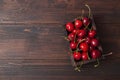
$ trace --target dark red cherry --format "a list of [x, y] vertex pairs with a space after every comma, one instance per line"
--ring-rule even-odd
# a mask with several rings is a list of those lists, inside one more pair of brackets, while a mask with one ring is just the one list
[[75, 60], [80, 60], [81, 58], [81, 53], [79, 52], [75, 52], [74, 51], [73, 56]]
[[75, 35], [74, 33], [70, 33], [68, 36], [68, 40], [70, 41], [74, 41]]
[[74, 30], [74, 26], [72, 22], [68, 22], [66, 25], [66, 29], [68, 32], [72, 32]]
[[89, 46], [89, 49], [90, 53], [96, 48], [93, 46]]
[[72, 33], [77, 34], [78, 29], [77, 31], [75, 28], [72, 32]]
[[77, 46], [77, 42], [76, 44], [73, 40], [71, 43], [70, 41], [70, 48], [73, 50], [75, 50]]
[[90, 38], [94, 38], [96, 34], [96, 31], [94, 30], [90, 30], [88, 34], [88, 35]]
[[99, 58], [101, 56], [101, 52], [99, 50], [95, 49], [93, 51], [92, 49], [91, 56], [94, 60], [95, 59]]
[[77, 42], [82, 42], [80, 41], [84, 38], [77, 38]]
[[82, 20], [84, 25], [87, 26], [90, 24], [90, 19], [86, 17], [84, 17], [83, 20]]
[[80, 20], [75, 20], [75, 25], [76, 29], [80, 29], [82, 26], [82, 21]]
[[89, 44], [91, 43], [91, 39], [88, 37], [87, 36], [85, 41], [88, 45]]
[[87, 52], [83, 52], [82, 55], [82, 60], [88, 60], [88, 56]]
[[86, 30], [79, 30], [77, 34], [78, 37], [83, 38], [86, 36]]
[[100, 44], [99, 43], [98, 39], [94, 38], [95, 39], [91, 39], [91, 46], [96, 47]]
[[82, 51], [87, 52], [89, 47], [87, 43], [86, 42], [82, 42], [79, 46], [79, 47]]

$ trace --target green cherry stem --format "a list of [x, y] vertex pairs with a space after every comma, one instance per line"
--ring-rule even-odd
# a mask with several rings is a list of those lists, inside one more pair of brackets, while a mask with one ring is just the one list
[[86, 26], [85, 27], [84, 29], [87, 29], [90, 23]]
[[87, 7], [89, 11], [89, 19], [91, 16], [91, 10], [89, 5], [85, 4], [86, 8]]
[[94, 65], [94, 67], [98, 67], [100, 63], [99, 64], [99, 59], [97, 57], [96, 62], [97, 60], [97, 64]]
[[65, 40], [70, 41], [66, 36], [60, 36], [63, 37]]
[[[89, 6], [90, 5], [85, 4], [85, 5], [88, 9], [89, 13], [88, 17], [91, 18], [91, 10]], [[87, 29], [90, 23], [86, 26], [85, 25], [85, 29]]]
[[77, 37], [77, 33], [76, 32], [74, 39], [74, 43]]
[[87, 51], [88, 60], [90, 60], [90, 56], [89, 56]]
[[82, 39], [82, 40], [78, 42], [77, 47], [78, 49], [79, 44], [87, 39]]
[[83, 64], [83, 61], [81, 61], [79, 66], [78, 66], [74, 69], [79, 72], [81, 71], [81, 68]]
[[63, 38], [68, 41], [70, 40], [66, 37]]
[[79, 67], [78, 67], [80, 71], [78, 72], [82, 71], [80, 70], [83, 64], [83, 62], [82, 60]]
[[76, 71], [80, 72], [81, 70], [80, 71], [79, 67], [75, 67], [75, 71]]

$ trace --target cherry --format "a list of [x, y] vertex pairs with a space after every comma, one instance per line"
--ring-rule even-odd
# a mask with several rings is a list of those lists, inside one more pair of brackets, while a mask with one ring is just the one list
[[73, 41], [74, 41], [75, 35], [74, 33], [70, 33], [68, 36], [68, 40]]
[[74, 29], [72, 32], [72, 33], [77, 34], [78, 30]]
[[95, 49], [93, 51], [92, 49], [91, 56], [94, 60], [95, 59], [99, 58], [101, 56], [101, 52], [99, 50]]
[[90, 22], [89, 18], [85, 17], [84, 16], [83, 20], [82, 20], [84, 25], [87, 26], [91, 23]]
[[80, 49], [85, 52], [88, 51], [88, 47], [89, 47], [87, 43], [86, 42], [82, 42], [79, 46]]
[[87, 36], [85, 41], [88, 45], [89, 44], [91, 43], [91, 39], [88, 37]]
[[82, 21], [80, 20], [75, 20], [75, 25], [76, 29], [80, 29], [82, 26]]
[[96, 48], [93, 46], [89, 46], [89, 49], [90, 53]]
[[88, 60], [88, 56], [87, 52], [83, 52], [82, 55], [82, 60]]
[[79, 30], [77, 36], [81, 38], [84, 38], [86, 35], [86, 30]]
[[81, 42], [82, 38], [77, 38], [77, 42]]
[[91, 40], [91, 46], [97, 47], [99, 44], [99, 43], [98, 39], [95, 38]]
[[94, 30], [90, 30], [88, 34], [88, 35], [90, 38], [94, 38], [96, 34], [96, 31]]
[[74, 30], [74, 26], [72, 22], [68, 22], [66, 25], [66, 29], [68, 32], [72, 32]]
[[73, 40], [70, 44], [70, 48], [73, 50], [76, 49], [77, 45], [77, 42], [76, 44]]
[[75, 60], [80, 60], [81, 58], [81, 53], [79, 52], [75, 52], [74, 51], [73, 56]]

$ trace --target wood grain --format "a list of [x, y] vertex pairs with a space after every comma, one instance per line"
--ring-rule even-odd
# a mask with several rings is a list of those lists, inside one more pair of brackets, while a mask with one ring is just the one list
[[[120, 78], [120, 43], [120, 18], [119, 20], [120, 14], [120, 4], [119, 6], [120, 0], [65, 0], [0, 0], [0, 80], [76, 80], [82, 79], [87, 80], [119, 80]], [[95, 22], [97, 26], [97, 31], [100, 38], [101, 44], [105, 53], [110, 51], [114, 52], [112, 56], [108, 57], [103, 61], [101, 61], [101, 65], [97, 68], [92, 67], [95, 63], [88, 64], [83, 66], [82, 71], [81, 73], [74, 71], [74, 69], [70, 61], [70, 58], [68, 54], [69, 49], [68, 46], [69, 46], [68, 42], [64, 40], [63, 36], [67, 35], [65, 33], [64, 26], [66, 22], [71, 21], [76, 17], [81, 15], [81, 11], [84, 7], [85, 10], [84, 4], [88, 4], [91, 8], [94, 15]]]

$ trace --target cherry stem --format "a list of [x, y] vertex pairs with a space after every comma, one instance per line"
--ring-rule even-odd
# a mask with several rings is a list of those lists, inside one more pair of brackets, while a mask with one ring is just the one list
[[80, 16], [76, 18], [75, 19], [75, 20], [80, 19], [81, 19], [81, 16]]
[[80, 65], [75, 68], [75, 70], [77, 70], [78, 72], [82, 71], [80, 70], [83, 64], [83, 61], [81, 61]]
[[113, 53], [111, 51], [110, 53], [102, 55], [103, 57], [112, 55]]
[[78, 42], [77, 47], [78, 49], [78, 45], [82, 42], [86, 40], [84, 39], [82, 39], [82, 40]]
[[87, 29], [90, 23], [86, 26], [85, 27], [84, 29]]
[[67, 37], [63, 36], [61, 37], [64, 37], [65, 40], [70, 41]]
[[98, 67], [100, 63], [99, 64], [99, 59], [97, 59], [97, 64], [94, 65], [94, 67]]
[[79, 67], [75, 67], [75, 70], [79, 72], [81, 71]]
[[77, 31], [74, 38], [74, 42], [75, 42], [77, 35]]
[[91, 16], [91, 10], [89, 5], [85, 4], [86, 8], [87, 7], [89, 11], [89, 19]]
[[88, 55], [88, 51], [87, 53], [88, 58], [90, 61], [90, 56]]

